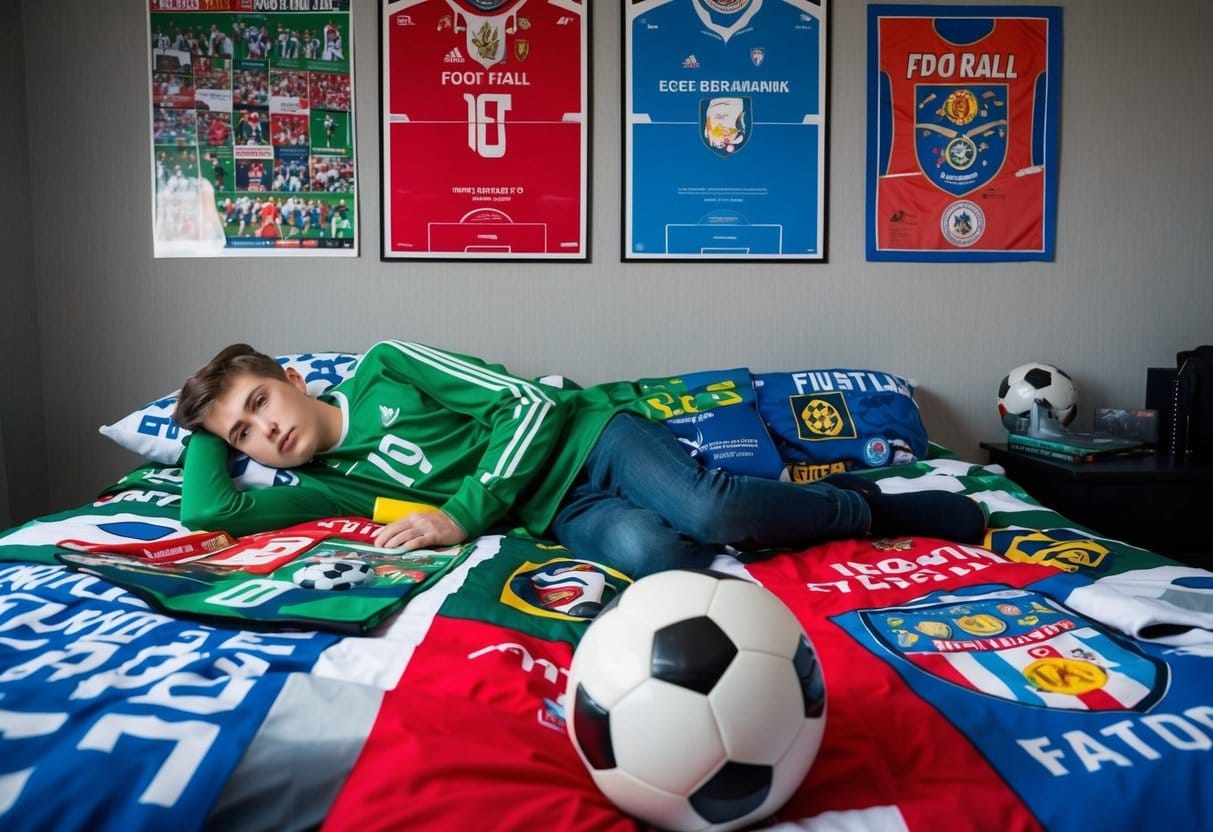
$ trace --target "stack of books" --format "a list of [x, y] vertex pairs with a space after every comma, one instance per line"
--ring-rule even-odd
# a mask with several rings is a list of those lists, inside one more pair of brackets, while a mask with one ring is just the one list
[[1016, 433], [1008, 433], [1008, 448], [1018, 453], [1071, 463], [1091, 462], [1111, 457], [1142, 452], [1145, 444], [1140, 440], [1085, 433], [1068, 433], [1055, 437], [1042, 437]]

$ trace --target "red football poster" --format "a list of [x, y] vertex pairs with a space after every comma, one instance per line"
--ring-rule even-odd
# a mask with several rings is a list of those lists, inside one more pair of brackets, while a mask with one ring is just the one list
[[867, 236], [868, 260], [967, 262], [1053, 259], [1055, 242], [1062, 45], [1061, 8], [1028, 6], [869, 5]]
[[382, 259], [587, 259], [588, 103], [588, 18], [583, 0], [383, 0], [381, 14], [382, 221]]

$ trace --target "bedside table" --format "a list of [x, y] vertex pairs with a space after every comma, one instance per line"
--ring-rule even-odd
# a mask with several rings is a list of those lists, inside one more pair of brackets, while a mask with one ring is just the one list
[[1195, 566], [1213, 569], [1213, 462], [1173, 461], [1170, 457], [1153, 454], [1116, 457], [1085, 463], [1066, 463], [1010, 451], [1005, 443], [982, 443], [991, 461], [1004, 467], [1008, 477], [1022, 486], [1035, 499], [1063, 515], [1102, 534], [1140, 546]]

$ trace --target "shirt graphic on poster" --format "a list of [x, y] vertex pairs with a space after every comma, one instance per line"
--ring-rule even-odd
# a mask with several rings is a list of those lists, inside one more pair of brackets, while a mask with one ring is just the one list
[[628, 126], [626, 254], [632, 257], [761, 255], [805, 258], [822, 255], [823, 201], [824, 12], [820, 4], [806, 0], [641, 0], [628, 7]]
[[[899, 11], [875, 19], [872, 51], [879, 63], [870, 118], [872, 153], [869, 187], [869, 258], [906, 252], [975, 253], [973, 258], [1015, 253], [1022, 259], [1051, 257], [1053, 187], [1049, 162], [1051, 134], [1057, 130], [1055, 91], [1059, 69], [1051, 49], [1060, 27], [1056, 17], [1042, 14], [1019, 17], [929, 17], [902, 13], [906, 7], [880, 7]], [[944, 256], [923, 259], [957, 259]]]
[[587, 167], [584, 9], [581, 0], [403, 0], [387, 4], [383, 29], [386, 70], [383, 89], [385, 118], [384, 256], [465, 256], [485, 258], [531, 255], [585, 257], [586, 210], [584, 184]]

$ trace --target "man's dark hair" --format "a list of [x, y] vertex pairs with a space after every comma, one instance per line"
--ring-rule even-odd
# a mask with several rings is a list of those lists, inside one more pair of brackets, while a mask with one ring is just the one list
[[232, 378], [239, 375], [250, 374], [263, 378], [286, 379], [286, 371], [274, 358], [257, 351], [248, 344], [238, 343], [226, 347], [207, 363], [192, 374], [183, 384], [174, 413], [173, 418], [181, 427], [191, 431], [200, 428], [215, 398], [222, 394]]

